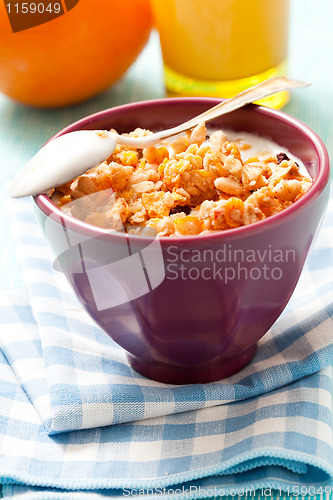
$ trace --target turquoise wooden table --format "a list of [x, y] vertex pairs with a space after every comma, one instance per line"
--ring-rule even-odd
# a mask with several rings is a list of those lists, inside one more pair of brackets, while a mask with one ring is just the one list
[[[154, 32], [151, 39], [139, 58], [122, 79], [105, 93], [80, 105], [56, 110], [40, 110], [20, 105], [0, 95], [0, 180], [1, 184], [0, 197], [1, 209], [0, 284], [0, 288], [13, 288], [22, 286], [22, 281], [15, 255], [15, 251], [10, 235], [10, 230], [4, 206], [6, 195], [6, 184], [13, 176], [48, 139], [59, 130], [74, 121], [94, 112], [128, 102], [165, 97], [163, 81], [162, 64], [158, 38]], [[312, 83], [310, 87], [293, 91], [290, 102], [285, 106], [284, 111], [300, 119], [316, 131], [326, 144], [331, 156], [333, 152], [333, 39], [332, 31], [333, 19], [333, 0], [290, 0], [292, 5], [290, 33], [289, 76]]]

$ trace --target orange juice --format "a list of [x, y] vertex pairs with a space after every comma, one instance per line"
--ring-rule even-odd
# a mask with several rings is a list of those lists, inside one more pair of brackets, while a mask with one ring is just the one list
[[[244, 89], [269, 77], [285, 73], [286, 67], [288, 36], [288, 22], [289, 0], [151, 0], [155, 17], [155, 23], [160, 35], [161, 46], [165, 68], [166, 85], [169, 93], [187, 95], [207, 95], [223, 97], [229, 97]], [[279, 97], [285, 100], [285, 95]]]

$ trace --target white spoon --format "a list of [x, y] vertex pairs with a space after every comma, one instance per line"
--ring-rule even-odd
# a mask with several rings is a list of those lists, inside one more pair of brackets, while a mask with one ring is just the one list
[[113, 153], [117, 143], [127, 146], [138, 148], [143, 148], [155, 145], [162, 140], [190, 129], [203, 122], [207, 122], [219, 116], [230, 112], [247, 104], [261, 99], [274, 93], [296, 87], [303, 87], [309, 84], [284, 77], [275, 77], [256, 85], [219, 104], [181, 125], [140, 138], [125, 137], [109, 131], [93, 130], [74, 131], [50, 141], [40, 150], [12, 180], [10, 191], [11, 197], [22, 197], [44, 193], [75, 178], [89, 170], [103, 161]]

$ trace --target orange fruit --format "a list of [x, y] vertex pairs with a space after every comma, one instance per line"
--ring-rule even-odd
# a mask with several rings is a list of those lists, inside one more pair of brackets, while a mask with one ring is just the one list
[[[152, 25], [152, 16], [149, 0], [76, 0], [72, 8], [65, 10], [70, 2], [62, 0], [56, 3], [64, 10], [63, 14], [45, 23], [20, 31], [13, 32], [5, 6], [6, 2], [0, 2], [0, 92], [22, 103], [40, 107], [56, 107], [78, 103], [105, 90], [122, 76], [138, 56], [148, 39]], [[19, 5], [31, 7], [32, 3], [11, 2], [12, 9]]]

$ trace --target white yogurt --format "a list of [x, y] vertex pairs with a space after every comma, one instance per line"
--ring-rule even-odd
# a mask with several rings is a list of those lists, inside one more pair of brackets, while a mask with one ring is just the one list
[[[223, 129], [223, 131], [226, 135], [229, 141], [233, 142], [236, 141], [239, 145], [246, 144], [252, 147], [240, 150], [242, 159], [245, 161], [254, 156], [268, 154], [275, 155], [282, 152], [286, 154], [289, 158], [298, 164], [299, 170], [302, 175], [310, 179], [311, 178], [303, 162], [284, 147], [281, 146], [269, 139], [259, 135], [251, 133]], [[209, 129], [210, 135], [214, 130]]]

